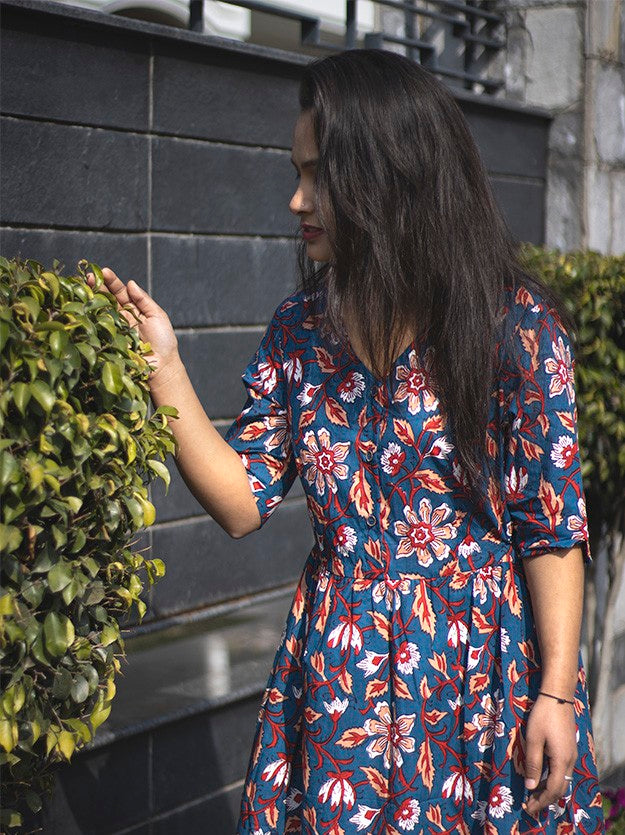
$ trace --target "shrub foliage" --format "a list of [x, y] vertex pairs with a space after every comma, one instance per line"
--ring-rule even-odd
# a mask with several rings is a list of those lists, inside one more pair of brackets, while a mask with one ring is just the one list
[[[178, 414], [172, 407], [160, 407], [149, 417], [149, 348], [118, 310], [114, 297], [104, 288], [99, 267], [81, 261], [78, 276], [62, 276], [58, 262], [47, 272], [38, 262], [0, 259], [0, 498], [2, 505], [0, 528], [1, 577], [0, 612], [0, 653], [2, 695], [0, 699], [0, 766], [4, 774], [3, 825], [12, 827], [21, 823], [18, 809], [24, 798], [34, 812], [41, 807], [41, 791], [51, 785], [54, 763], [70, 760], [73, 752], [90, 740], [109, 714], [124, 648], [119, 621], [135, 605], [141, 620], [145, 612], [143, 573], [150, 585], [165, 573], [162, 561], [131, 551], [133, 534], [154, 521], [155, 509], [148, 499], [147, 484], [158, 476], [169, 486], [170, 476], [163, 460], [175, 450], [175, 440], [167, 421]], [[87, 269], [96, 274], [96, 287], [90, 289], [85, 279]]]

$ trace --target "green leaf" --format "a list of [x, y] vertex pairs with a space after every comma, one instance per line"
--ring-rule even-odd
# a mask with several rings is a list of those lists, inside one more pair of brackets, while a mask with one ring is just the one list
[[55, 396], [48, 385], [42, 380], [38, 379], [29, 384], [29, 389], [32, 396], [39, 404], [46, 414], [49, 414], [55, 402]]
[[19, 479], [20, 469], [16, 460], [12, 454], [6, 450], [2, 450], [0, 453], [0, 492], [3, 492], [9, 483], [16, 483]]
[[69, 697], [72, 686], [72, 677], [68, 669], [64, 667], [59, 667], [54, 677], [52, 687], [52, 696], [62, 701], [66, 700]]
[[44, 623], [43, 630], [46, 650], [53, 656], [57, 657], [64, 654], [74, 641], [75, 635], [74, 626], [67, 616], [61, 613], [52, 611], [47, 614]]
[[23, 534], [16, 526], [0, 523], [0, 552], [4, 552], [6, 551], [10, 553], [17, 550], [23, 538]]
[[170, 484], [171, 478], [168, 468], [161, 462], [155, 459], [147, 459], [146, 462], [147, 466], [157, 474], [165, 483], [168, 490]]
[[72, 579], [73, 575], [72, 569], [68, 563], [62, 560], [52, 567], [48, 573], [48, 581], [50, 590], [56, 593], [62, 590], [69, 584]]
[[115, 395], [119, 395], [122, 390], [122, 377], [119, 367], [113, 362], [108, 361], [104, 363], [102, 373], [102, 380], [106, 390]]
[[13, 384], [13, 399], [17, 408], [23, 416], [25, 415], [26, 407], [30, 398], [31, 394], [29, 385], [23, 382], [17, 382]]
[[79, 675], [74, 678], [72, 685], [70, 694], [73, 701], [77, 703], [81, 703], [85, 701], [89, 694], [89, 688], [87, 680], [84, 677]]

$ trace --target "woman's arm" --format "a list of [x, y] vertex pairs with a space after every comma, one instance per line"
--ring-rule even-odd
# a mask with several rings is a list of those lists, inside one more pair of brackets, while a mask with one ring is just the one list
[[[523, 564], [530, 594], [539, 644], [542, 666], [540, 690], [562, 699], [573, 701], [578, 677], [579, 648], [583, 600], [584, 567], [581, 548], [577, 546], [567, 549], [557, 549], [550, 553], [524, 558]], [[526, 749], [526, 787], [533, 792], [527, 802], [527, 811], [533, 815], [546, 806], [557, 801], [569, 789], [564, 775], [571, 776], [577, 756], [575, 715], [573, 705], [539, 695], [531, 711], [527, 726]], [[545, 785], [538, 786], [543, 766], [543, 757], [548, 758], [549, 774]]]
[[247, 472], [239, 455], [221, 436], [209, 419], [194, 389], [181, 359], [177, 357], [149, 381], [151, 397], [155, 407], [162, 405], [171, 405], [178, 409], [179, 418], [170, 420], [169, 424], [178, 443], [178, 451], [174, 459], [179, 471], [191, 492], [211, 516], [234, 538], [240, 538], [260, 527], [261, 517], [249, 483]]
[[[148, 379], [152, 400], [155, 406], [168, 405], [178, 408], [179, 418], [170, 420], [169, 425], [178, 442], [178, 449], [175, 459], [178, 468], [189, 489], [211, 516], [234, 538], [239, 538], [259, 527], [261, 519], [243, 462], [237, 452], [221, 437], [208, 418], [194, 390], [178, 351], [177, 337], [167, 314], [136, 282], [130, 281], [127, 285], [109, 268], [103, 268], [102, 273], [105, 288], [115, 296], [121, 312], [131, 326], [137, 330], [140, 338], [152, 346], [149, 358], [152, 369]], [[96, 278], [91, 272], [87, 277], [87, 283], [95, 290]]]

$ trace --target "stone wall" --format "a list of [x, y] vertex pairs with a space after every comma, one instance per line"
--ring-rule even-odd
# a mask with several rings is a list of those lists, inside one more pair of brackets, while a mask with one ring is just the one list
[[545, 238], [547, 245], [566, 250], [589, 247], [605, 253], [621, 254], [625, 248], [625, 2], [619, 0], [498, 0], [495, 8], [504, 14], [508, 45], [491, 67], [492, 74], [505, 78], [505, 87], [497, 93], [498, 97], [547, 108], [554, 115], [549, 142]]

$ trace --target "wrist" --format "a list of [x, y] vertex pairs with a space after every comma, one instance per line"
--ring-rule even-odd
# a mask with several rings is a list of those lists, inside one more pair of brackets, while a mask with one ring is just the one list
[[186, 374], [186, 369], [177, 351], [172, 357], [165, 361], [152, 373], [148, 379], [151, 394], [154, 395], [168, 387], [178, 379]]

